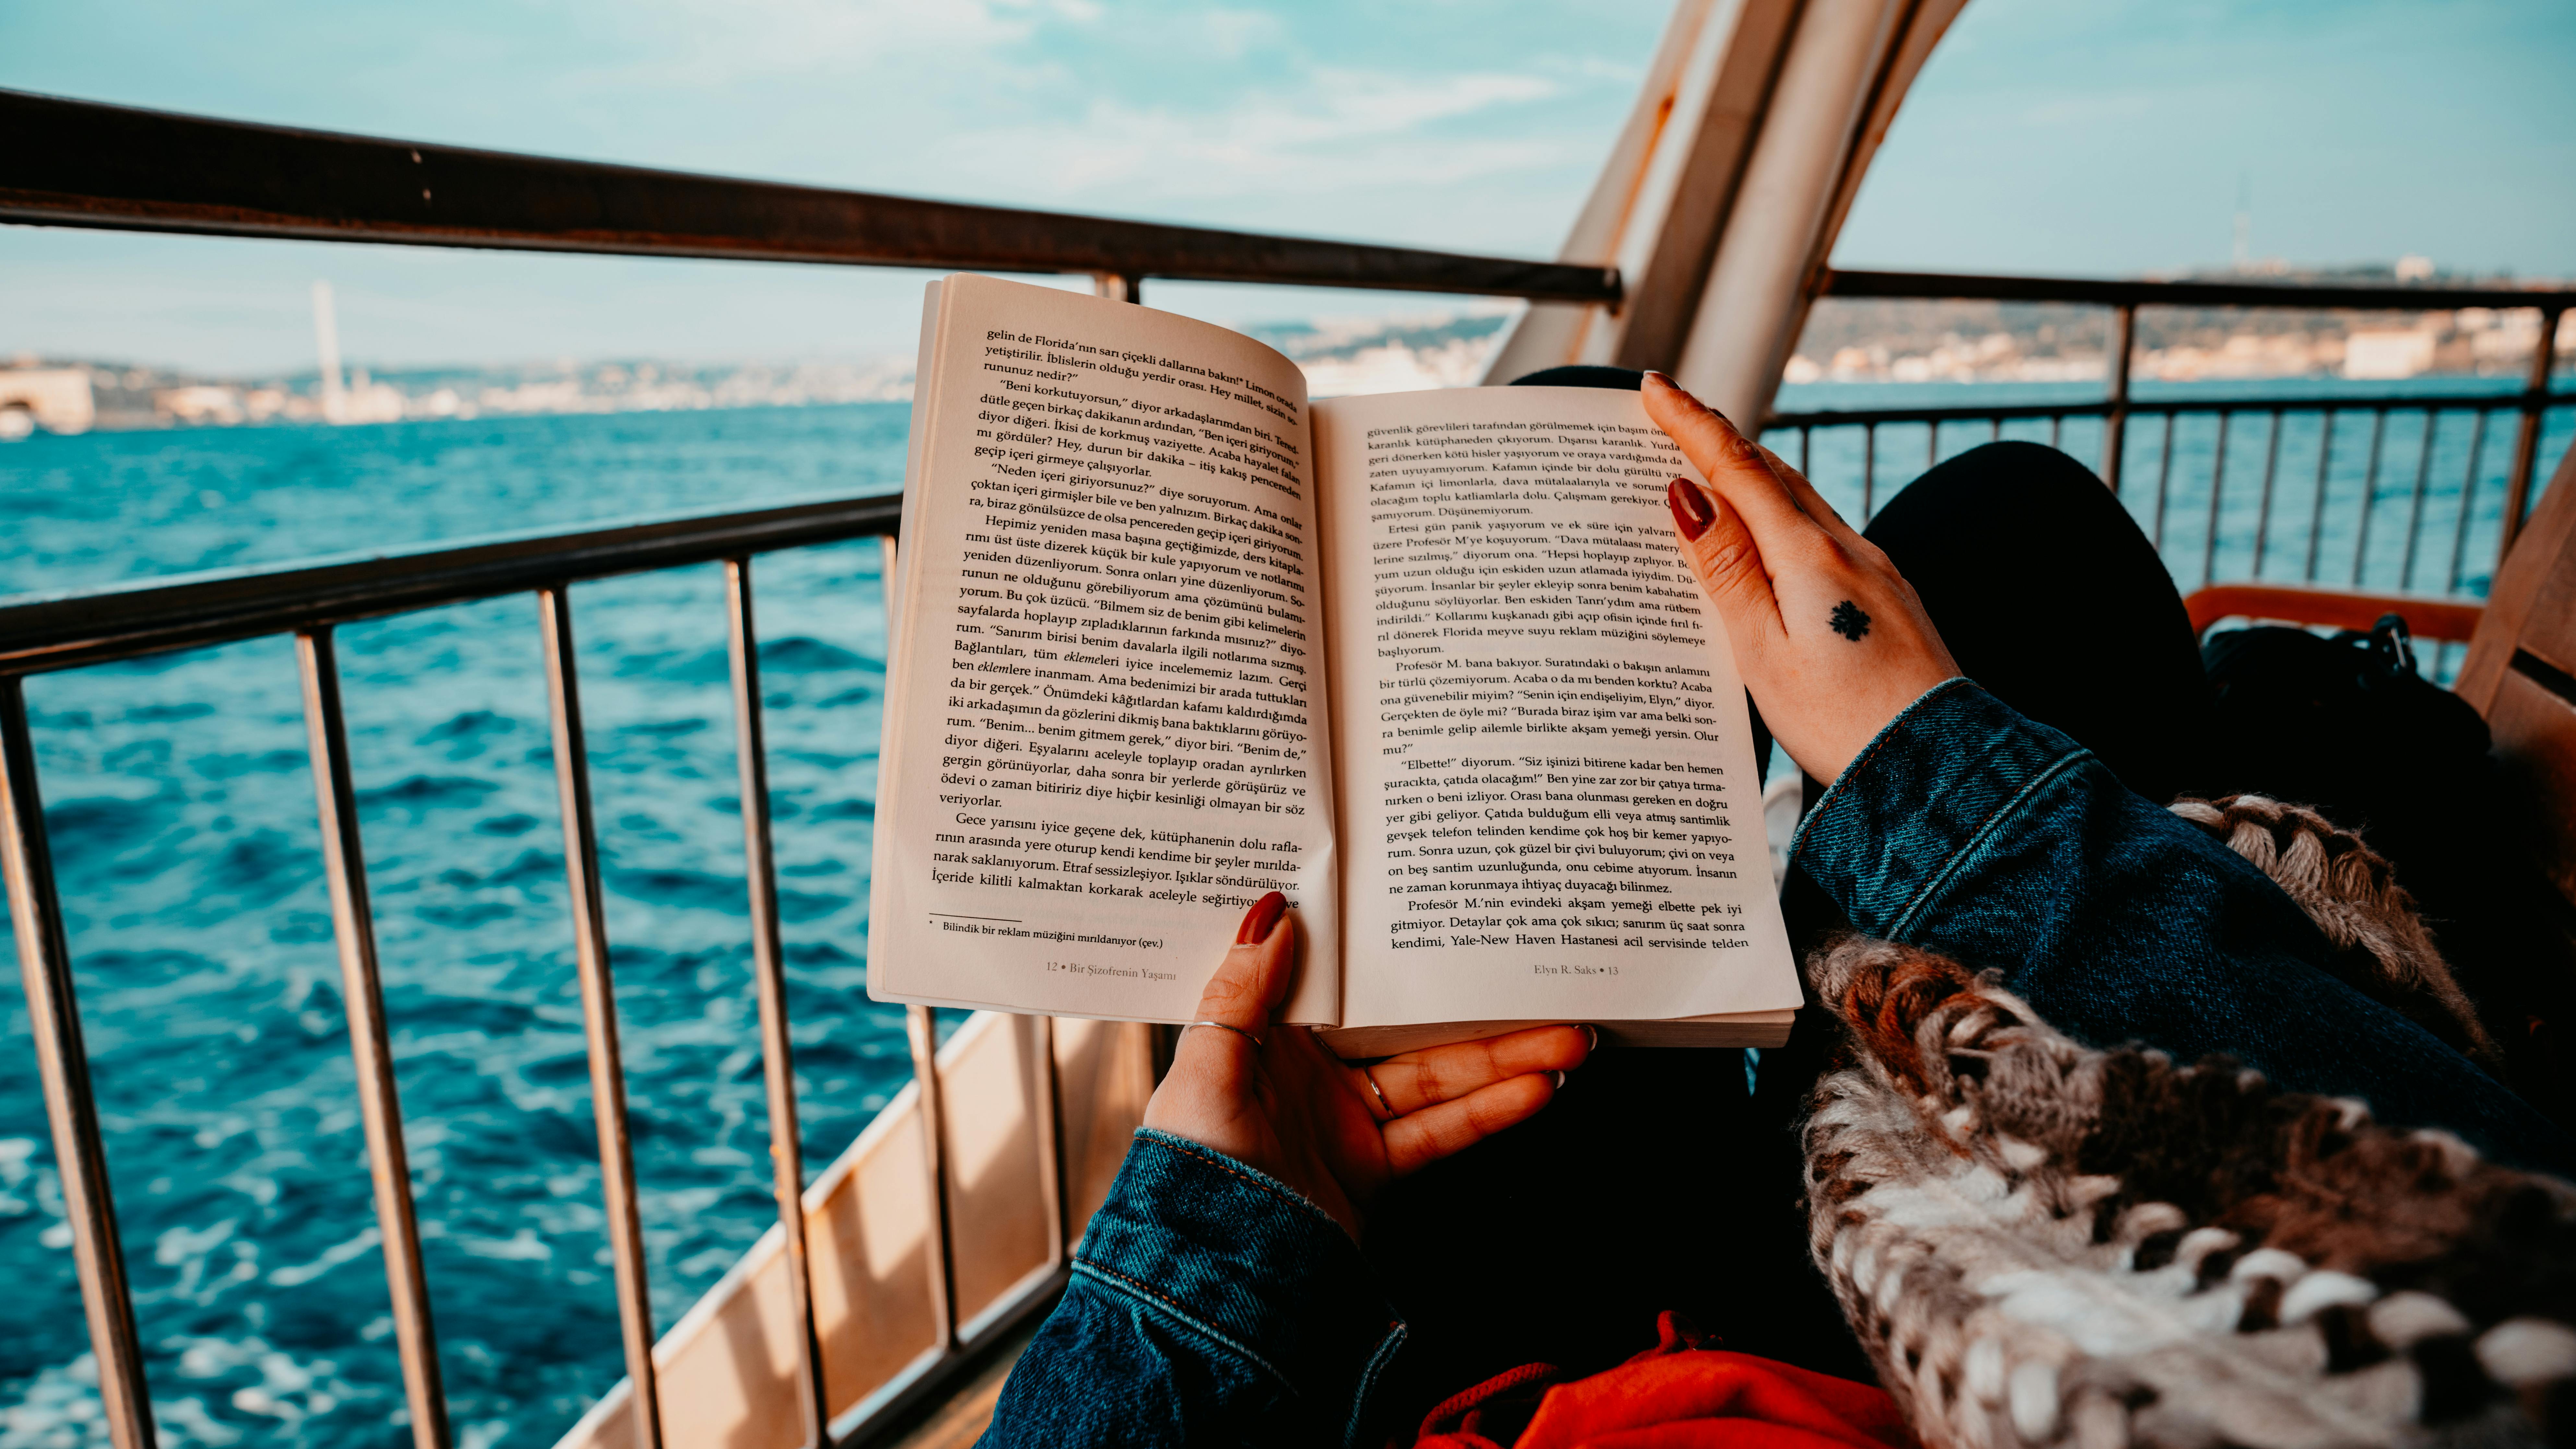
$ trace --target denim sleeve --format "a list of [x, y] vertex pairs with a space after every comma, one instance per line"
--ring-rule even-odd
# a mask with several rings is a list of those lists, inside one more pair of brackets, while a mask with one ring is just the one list
[[1111, 1191], [1085, 1231], [1065, 1294], [1011, 1371], [982, 1444], [997, 1449], [1048, 1446], [1312, 1445], [1357, 1443], [1367, 1393], [1403, 1343], [1407, 1329], [1383, 1300], [1358, 1250], [1337, 1222], [1285, 1184], [1210, 1148], [1150, 1128], [1140, 1129]]
[[2565, 1175], [2576, 1168], [2576, 1143], [2465, 1057], [2335, 975], [2335, 951], [2304, 913], [2259, 870], [2192, 825], [2130, 791], [2070, 738], [2023, 717], [1963, 678], [1931, 689], [1891, 722], [1816, 805], [1793, 847], [1792, 859], [1862, 933], [1936, 950], [1973, 967], [2000, 969], [2007, 985], [2062, 1031], [2101, 1047], [2139, 1041], [2185, 1062], [2225, 1053], [2290, 1090], [2362, 1098], [2384, 1123], [2448, 1129], [2497, 1160]]

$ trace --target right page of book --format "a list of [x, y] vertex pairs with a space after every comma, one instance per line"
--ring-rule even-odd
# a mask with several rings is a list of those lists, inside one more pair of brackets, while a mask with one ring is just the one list
[[1725, 634], [1679, 557], [1664, 496], [1671, 478], [1699, 476], [1627, 390], [1525, 387], [1421, 391], [1314, 403], [1344, 872], [1344, 1024], [1354, 1026], [1474, 1019], [1623, 1020], [1793, 1008], [1801, 994], [1771, 884], [1747, 709]]

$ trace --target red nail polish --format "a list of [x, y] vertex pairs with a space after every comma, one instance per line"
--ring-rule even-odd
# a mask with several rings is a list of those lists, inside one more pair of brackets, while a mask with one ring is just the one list
[[1287, 903], [1284, 894], [1274, 891], [1266, 894], [1249, 909], [1240, 927], [1236, 944], [1256, 944], [1266, 940], [1275, 928], [1285, 910]]
[[1668, 503], [1677, 525], [1686, 539], [1696, 540], [1714, 523], [1716, 514], [1708, 498], [1701, 490], [1686, 480], [1677, 478], [1668, 485]]

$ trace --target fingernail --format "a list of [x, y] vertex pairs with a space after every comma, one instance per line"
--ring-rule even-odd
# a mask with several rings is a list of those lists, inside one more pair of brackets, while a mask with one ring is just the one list
[[1644, 373], [1645, 378], [1653, 380], [1693, 401], [1702, 409], [1715, 416], [1732, 428], [1733, 424], [1721, 411], [1683, 389], [1667, 374], [1650, 370]]
[[1676, 478], [1668, 485], [1668, 503], [1678, 528], [1686, 539], [1696, 540], [1714, 523], [1716, 514], [1706, 495], [1687, 480]]
[[1256, 944], [1268, 938], [1286, 908], [1286, 899], [1282, 893], [1273, 891], [1266, 894], [1249, 909], [1240, 927], [1236, 944]]
[[1568, 1077], [1565, 1071], [1560, 1070], [1553, 1073], [1555, 1089], [1562, 1090], [1567, 1083]]
[[1596, 1026], [1585, 1024], [1584, 1028], [1589, 1040], [1587, 1055], [1590, 1051], [1598, 1049], [1600, 1042], [1600, 1034]]

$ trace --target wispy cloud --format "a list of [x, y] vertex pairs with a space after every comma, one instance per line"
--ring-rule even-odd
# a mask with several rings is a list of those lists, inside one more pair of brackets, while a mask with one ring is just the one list
[[[1661, 20], [1659, 0], [1607, 9], [1590, 0], [443, 0], [436, 17], [312, 0], [218, 9], [175, 0], [96, 0], [86, 12], [0, 4], [0, 84], [353, 131], [865, 189], [1291, 233], [1405, 241], [1464, 251], [1542, 255], [1554, 246], [1616, 130]], [[89, 238], [77, 249], [0, 233], [0, 260], [18, 281], [0, 343], [70, 350], [114, 333], [117, 352], [228, 368], [309, 351], [301, 288], [321, 264], [339, 281], [350, 344], [381, 360], [536, 355], [813, 355], [907, 344], [919, 278], [871, 271], [737, 268], [351, 250], [317, 252]], [[1257, 316], [1353, 303], [1266, 294]], [[274, 319], [256, 348], [241, 344], [245, 296]], [[206, 263], [136, 270], [183, 247]], [[1217, 309], [1209, 290], [1166, 292]]]
[[1076, 126], [1034, 125], [965, 132], [942, 143], [963, 165], [1020, 167], [1058, 198], [1116, 189], [1160, 200], [1176, 194], [1232, 195], [1281, 190], [1315, 192], [1407, 182], [1439, 187], [1564, 160], [1563, 143], [1497, 124], [1490, 135], [1451, 136], [1423, 145], [1419, 133], [1434, 124], [1481, 117], [1560, 94], [1558, 82], [1526, 73], [1420, 76], [1321, 68], [1300, 87], [1247, 93], [1220, 108], [1193, 110], [1113, 99], [1095, 103]]

